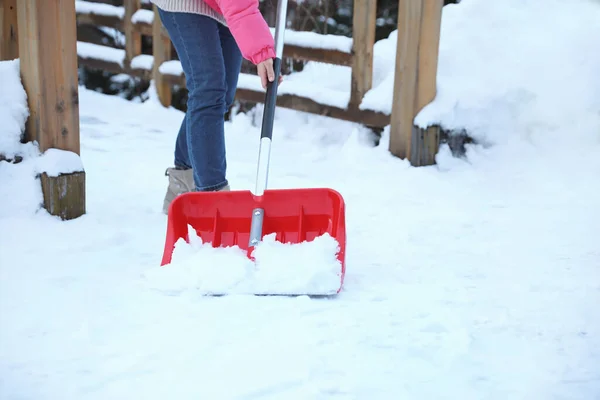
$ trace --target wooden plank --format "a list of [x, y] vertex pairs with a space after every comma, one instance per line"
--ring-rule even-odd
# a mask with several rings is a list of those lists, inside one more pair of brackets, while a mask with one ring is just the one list
[[86, 58], [78, 57], [78, 62], [80, 66], [84, 66], [93, 69], [103, 70], [108, 72], [117, 74], [124, 73], [145, 80], [152, 80], [152, 71], [150, 70], [142, 69], [126, 68], [117, 63], [100, 59], [90, 58]]
[[132, 17], [137, 10], [141, 8], [141, 0], [124, 0], [124, 4], [125, 12], [123, 24], [124, 33], [126, 38], [125, 51], [125, 58], [124, 62], [127, 69], [129, 67], [132, 59], [136, 56], [142, 53], [142, 47], [141, 34], [135, 30], [132, 21]]
[[18, 46], [17, 8], [16, 8], [17, 0], [0, 0], [0, 33], [1, 37], [0, 42], [0, 61], [11, 60], [15, 59], [19, 57]]
[[353, 47], [352, 52], [353, 56], [351, 86], [351, 92], [350, 107], [358, 108], [366, 92], [371, 89], [372, 85], [373, 67], [373, 50], [375, 38], [377, 1], [369, 0], [354, 0], [353, 23]]
[[153, 34], [153, 24], [151, 24], [141, 21], [139, 21], [133, 24], [134, 28], [135, 31], [140, 34], [146, 36], [152, 36]]
[[[443, 0], [423, 0], [422, 19], [420, 33], [418, 63], [417, 86], [414, 115], [413, 120], [425, 106], [432, 102], [436, 96], [438, 60]], [[412, 144], [410, 161], [412, 165], [418, 166], [431, 165], [435, 164], [435, 157], [439, 149], [440, 131], [440, 126], [431, 126], [423, 129], [412, 125]]]
[[160, 65], [164, 62], [170, 60], [171, 56], [171, 41], [163, 27], [157, 8], [154, 5], [153, 38], [153, 54], [154, 58], [153, 69], [153, 77], [156, 90], [160, 101], [163, 106], [168, 107], [172, 105], [172, 96], [171, 87], [160, 72], [159, 69]]
[[[23, 83], [28, 96], [29, 117], [26, 124], [26, 140], [37, 140], [41, 153], [52, 148], [70, 151], [80, 155], [79, 122], [79, 113], [75, 3], [71, 0], [18, 0], [18, 27], [21, 74]], [[44, 206], [50, 214], [68, 218], [75, 218], [85, 213], [85, 199], [82, 194], [85, 190], [84, 170], [76, 173], [41, 179], [44, 198]]]
[[45, 173], [40, 174], [40, 179], [45, 207], [52, 215], [58, 216], [64, 220], [68, 220], [76, 218], [85, 213], [86, 204], [85, 185], [85, 172], [81, 171], [57, 176], [49, 176]]
[[410, 163], [414, 166], [421, 166], [434, 165], [436, 161], [435, 158], [438, 153], [441, 133], [440, 127], [436, 126], [431, 126], [424, 129], [413, 125], [412, 130], [412, 145]]
[[[57, 148], [72, 151], [79, 154], [79, 118], [77, 64], [76, 31], [74, 2], [70, 0], [55, 0], [50, 2], [43, 0], [19, 0], [18, 15], [19, 39], [19, 51], [21, 55], [21, 72], [24, 86], [28, 95], [30, 114], [27, 124], [26, 134], [28, 139], [37, 141], [42, 152], [50, 148]], [[62, 29], [55, 29], [58, 25]]]
[[422, 12], [422, 0], [399, 0], [398, 11], [398, 28], [394, 88], [390, 133], [389, 151], [397, 157], [410, 159], [413, 120], [415, 115], [415, 101], [417, 89], [418, 54]]
[[418, 65], [417, 88], [417, 95], [415, 115], [419, 113], [426, 105], [433, 101], [436, 95], [437, 79], [437, 73], [442, 14], [443, 0], [422, 0], [423, 4], [422, 15], [422, 20], [420, 32]]
[[[285, 94], [277, 96], [277, 106], [281, 107], [314, 114], [362, 124], [373, 127], [386, 127], [390, 122], [390, 117], [385, 114], [367, 110], [345, 109], [330, 106], [318, 103], [311, 99], [292, 95]], [[262, 92], [244, 89], [238, 89], [236, 92], [236, 98], [240, 100], [249, 101], [255, 103], [264, 103], [266, 95]]]
[[185, 77], [182, 73], [181, 75], [163, 74], [162, 78], [165, 82], [171, 86], [175, 86], [176, 85], [181, 87], [182, 88], [186, 88], [186, 82]]
[[303, 47], [291, 45], [284, 45], [283, 54], [284, 57], [295, 59], [295, 60], [312, 61], [344, 66], [351, 66], [354, 59], [353, 55], [351, 53], [347, 53], [335, 50], [319, 49]]
[[89, 58], [78, 57], [78, 64], [92, 69], [96, 69], [105, 71], [111, 73], [117, 74], [121, 73], [125, 73], [125, 69], [119, 64], [114, 62], [101, 59]]
[[77, 24], [81, 25], [104, 26], [116, 29], [122, 32], [123, 28], [123, 20], [116, 16], [107, 16], [95, 14], [83, 13], [77, 13]]

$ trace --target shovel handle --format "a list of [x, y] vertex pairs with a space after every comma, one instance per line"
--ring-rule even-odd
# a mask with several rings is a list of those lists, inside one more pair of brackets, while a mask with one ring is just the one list
[[280, 57], [276, 57], [273, 61], [274, 77], [273, 82], [268, 82], [266, 92], [263, 118], [261, 132], [261, 139], [265, 138], [272, 139], [272, 135], [274, 122], [274, 118], [276, 106], [278, 84], [281, 73], [281, 65], [282, 61]]
[[[280, 77], [284, 43], [284, 35], [286, 23], [287, 9], [287, 0], [278, 0], [277, 11], [277, 16], [274, 39], [276, 56], [273, 61], [273, 67], [275, 76], [273, 81], [267, 83], [259, 149], [255, 191], [254, 195], [260, 197], [263, 195], [267, 187], [272, 136], [277, 97], [277, 91]], [[249, 251], [255, 247], [262, 239], [264, 212], [262, 208], [258, 207], [253, 210], [249, 241]]]
[[267, 82], [263, 115], [261, 133], [256, 180], [255, 195], [259, 197], [263, 195], [267, 187], [270, 157], [271, 144], [276, 106], [277, 96], [277, 91], [281, 74], [281, 67], [284, 43], [284, 39], [287, 11], [287, 0], [278, 0], [277, 11], [277, 16], [274, 39], [276, 56], [273, 61], [273, 65], [275, 78], [272, 82]]
[[265, 99], [265, 105], [262, 125], [261, 138], [272, 138], [274, 116], [276, 107], [277, 93], [278, 86], [281, 73], [281, 66], [283, 54], [284, 38], [287, 10], [287, 0], [278, 0], [277, 9], [277, 15], [274, 40], [276, 57], [273, 61], [274, 77], [273, 82], [267, 82], [267, 87]]

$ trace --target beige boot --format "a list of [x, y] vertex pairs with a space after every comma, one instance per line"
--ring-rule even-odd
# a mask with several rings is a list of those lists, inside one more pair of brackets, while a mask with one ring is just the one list
[[165, 175], [169, 177], [169, 182], [163, 205], [163, 212], [167, 215], [170, 204], [174, 198], [183, 193], [194, 191], [195, 187], [192, 168], [184, 170], [173, 168], [167, 168]]

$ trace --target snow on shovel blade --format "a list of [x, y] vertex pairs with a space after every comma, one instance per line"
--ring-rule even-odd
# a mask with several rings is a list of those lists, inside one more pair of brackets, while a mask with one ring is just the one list
[[[337, 191], [325, 188], [266, 190], [261, 197], [254, 196], [250, 191], [206, 192], [192, 192], [179, 195], [169, 207], [166, 241], [161, 265], [180, 271], [185, 269], [198, 289], [209, 294], [331, 295], [341, 292], [345, 274], [345, 253], [346, 241], [344, 200]], [[263, 232], [263, 241], [254, 248], [249, 248], [252, 211], [258, 207], [264, 209]]]

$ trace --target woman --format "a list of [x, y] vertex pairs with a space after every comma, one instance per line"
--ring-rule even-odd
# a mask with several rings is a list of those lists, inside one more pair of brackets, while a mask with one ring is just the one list
[[257, 0], [150, 0], [157, 6], [161, 20], [169, 35], [183, 67], [188, 91], [187, 111], [180, 127], [175, 146], [174, 166], [166, 171], [169, 182], [162, 209], [166, 214], [171, 201], [179, 194], [191, 191], [213, 191], [230, 190], [226, 175], [226, 161], [224, 131], [224, 115], [233, 102], [243, 57], [255, 64], [263, 87], [266, 88], [267, 80], [272, 82], [274, 78], [273, 61], [275, 57], [274, 40], [266, 22], [260, 13]]

